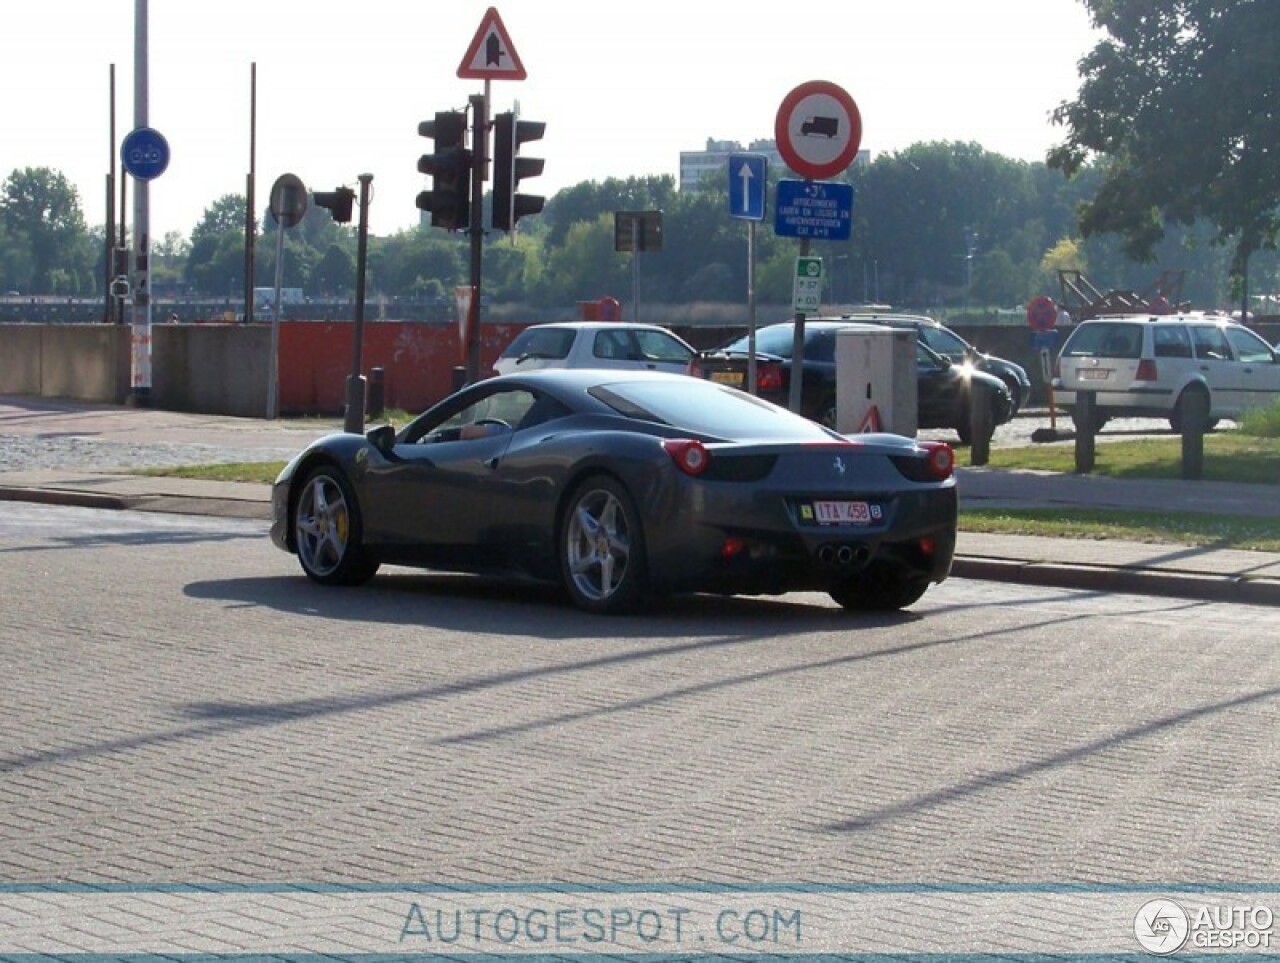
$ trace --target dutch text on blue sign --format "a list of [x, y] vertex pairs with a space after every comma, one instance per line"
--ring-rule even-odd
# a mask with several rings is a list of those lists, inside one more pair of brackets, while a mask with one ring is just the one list
[[777, 185], [775, 209], [775, 235], [783, 236], [824, 240], [847, 240], [851, 235], [853, 198], [854, 194], [852, 185], [843, 183], [782, 180]]

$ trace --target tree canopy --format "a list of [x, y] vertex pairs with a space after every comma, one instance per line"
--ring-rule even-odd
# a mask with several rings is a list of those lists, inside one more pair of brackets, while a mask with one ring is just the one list
[[1123, 237], [1126, 255], [1148, 261], [1171, 224], [1189, 227], [1203, 221], [1213, 226], [1215, 243], [1234, 245], [1233, 275], [1244, 275], [1250, 255], [1261, 249], [1274, 249], [1280, 224], [1280, 90], [1280, 2], [1265, 0], [1084, 0], [1094, 24], [1108, 34], [1081, 62], [1082, 83], [1077, 98], [1055, 110], [1054, 120], [1068, 129], [1066, 139], [1049, 154], [1048, 165], [1072, 175], [1094, 158], [1100, 161], [1101, 181], [1094, 196], [1083, 204], [1079, 226], [1085, 236], [1111, 231]]

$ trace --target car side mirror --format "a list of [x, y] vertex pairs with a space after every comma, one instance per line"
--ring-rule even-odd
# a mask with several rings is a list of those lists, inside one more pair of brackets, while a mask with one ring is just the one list
[[381, 453], [389, 456], [392, 452], [395, 444], [396, 430], [391, 424], [383, 424], [372, 428], [366, 433], [366, 438], [373, 447]]

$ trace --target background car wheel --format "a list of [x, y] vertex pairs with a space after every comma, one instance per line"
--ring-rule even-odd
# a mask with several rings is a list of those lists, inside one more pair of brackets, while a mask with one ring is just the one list
[[563, 582], [574, 604], [588, 611], [604, 614], [613, 614], [631, 609], [641, 597], [647, 580], [645, 551], [640, 521], [630, 496], [621, 484], [609, 476], [599, 475], [588, 478], [577, 487], [569, 499], [561, 527], [559, 549]]
[[860, 572], [844, 578], [832, 586], [829, 593], [833, 600], [847, 610], [872, 612], [877, 611], [893, 611], [910, 606], [921, 598], [930, 584], [928, 579], [891, 564], [883, 563], [874, 563]]
[[362, 546], [362, 528], [358, 505], [350, 483], [336, 466], [324, 465], [310, 471], [300, 488], [294, 511], [294, 527], [298, 558], [305, 573], [316, 582], [328, 585], [356, 585], [366, 583], [377, 571], [378, 563], [370, 559]]

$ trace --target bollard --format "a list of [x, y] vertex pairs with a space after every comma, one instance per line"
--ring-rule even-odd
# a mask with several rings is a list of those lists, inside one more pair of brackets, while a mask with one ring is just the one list
[[1184, 392], [1177, 402], [1181, 440], [1181, 478], [1189, 480], [1200, 480], [1203, 476], [1204, 448], [1204, 436], [1209, 418], [1209, 400], [1207, 394], [1202, 390], [1191, 389]]
[[1096, 445], [1095, 438], [1097, 420], [1096, 415], [1096, 394], [1091, 391], [1077, 391], [1076, 396], [1076, 405], [1073, 413], [1076, 425], [1075, 452], [1075, 469], [1077, 473], [1086, 474], [1092, 472], [1095, 466]]
[[990, 444], [994, 430], [992, 411], [992, 401], [986, 385], [971, 382], [970, 399], [970, 466], [983, 466], [989, 463]]
[[385, 406], [385, 369], [378, 366], [370, 369], [367, 391], [367, 398], [366, 407], [369, 418], [374, 419], [383, 417]]
[[452, 370], [452, 390], [457, 391], [466, 385], [467, 372], [465, 366], [455, 366]]
[[366, 380], [363, 376], [349, 375], [346, 384], [346, 403], [344, 415], [344, 431], [348, 433], [362, 434], [364, 430], [364, 405], [366, 394]]

